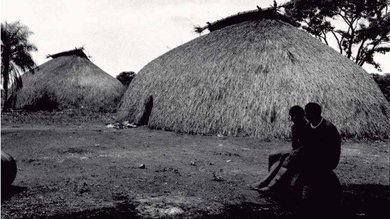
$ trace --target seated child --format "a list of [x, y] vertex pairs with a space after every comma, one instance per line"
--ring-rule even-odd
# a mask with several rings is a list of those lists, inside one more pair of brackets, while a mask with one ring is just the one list
[[289, 112], [290, 120], [294, 123], [291, 128], [292, 136], [292, 150], [286, 151], [280, 151], [276, 153], [269, 155], [269, 163], [268, 167], [269, 173], [264, 179], [251, 185], [251, 189], [255, 190], [262, 193], [266, 193], [281, 187], [285, 186], [294, 187], [297, 181], [299, 175], [299, 171], [302, 161], [303, 157], [304, 139], [304, 134], [308, 124], [305, 118], [305, 114], [303, 108], [297, 105], [290, 108]]

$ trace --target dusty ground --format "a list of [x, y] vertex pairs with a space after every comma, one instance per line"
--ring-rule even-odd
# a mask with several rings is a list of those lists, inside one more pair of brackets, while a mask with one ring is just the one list
[[[1, 148], [13, 156], [17, 160], [18, 174], [12, 191], [2, 191], [1, 218], [26, 218], [37, 217], [60, 218], [146, 218], [165, 217], [188, 218], [264, 218], [287, 217], [291, 214], [281, 209], [274, 201], [248, 189], [248, 185], [260, 177], [265, 176], [267, 169], [267, 156], [271, 151], [289, 147], [290, 143], [286, 141], [275, 141], [267, 142], [254, 138], [243, 138], [208, 136], [188, 135], [149, 129], [145, 127], [119, 130], [106, 128], [104, 123], [113, 119], [112, 115], [97, 115], [91, 116], [47, 114], [34, 116], [3, 114], [1, 132]], [[359, 218], [376, 216], [380, 214], [389, 216], [387, 209], [389, 205], [389, 140], [383, 141], [362, 140], [358, 141], [343, 141], [341, 160], [336, 172], [343, 186], [343, 208], [347, 215]]]

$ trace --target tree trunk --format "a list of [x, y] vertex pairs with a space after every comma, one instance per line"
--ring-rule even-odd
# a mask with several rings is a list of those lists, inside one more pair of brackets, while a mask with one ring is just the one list
[[4, 57], [4, 63], [3, 61], [4, 67], [2, 74], [3, 76], [3, 81], [4, 97], [4, 102], [3, 111], [8, 111], [10, 106], [9, 102], [8, 93], [9, 76], [9, 59], [6, 57]]
[[352, 55], [352, 50], [353, 40], [355, 36], [354, 37], [355, 33], [355, 29], [354, 31], [353, 27], [351, 27], [352, 31], [351, 29], [351, 36], [349, 40], [349, 44], [347, 54], [347, 56], [350, 60]]

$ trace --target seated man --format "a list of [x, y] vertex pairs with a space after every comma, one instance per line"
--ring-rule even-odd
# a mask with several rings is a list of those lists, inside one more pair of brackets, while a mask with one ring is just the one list
[[305, 143], [308, 146], [304, 148], [304, 156], [302, 168], [302, 174], [301, 178], [303, 186], [301, 194], [301, 202], [298, 212], [304, 217], [319, 217], [318, 212], [322, 212], [324, 217], [329, 217], [326, 214], [334, 212], [334, 208], [338, 206], [340, 192], [341, 187], [337, 177], [333, 171], [337, 166], [339, 162], [341, 146], [341, 139], [338, 130], [332, 123], [321, 116], [322, 111], [321, 106], [316, 103], [308, 103], [305, 107], [306, 118], [308, 119], [310, 125], [306, 132]]

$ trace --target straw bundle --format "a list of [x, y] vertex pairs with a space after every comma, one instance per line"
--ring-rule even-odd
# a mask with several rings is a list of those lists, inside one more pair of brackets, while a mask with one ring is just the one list
[[52, 55], [53, 59], [43, 64], [36, 69], [33, 74], [29, 71], [22, 76], [23, 82], [23, 88], [15, 92], [11, 95], [16, 109], [43, 110], [51, 110], [56, 109], [60, 110], [69, 108], [76, 109], [82, 108], [94, 111], [110, 112], [115, 111], [117, 105], [124, 91], [124, 86], [117, 80], [92, 63], [83, 52], [76, 49], [74, 52], [70, 51]]
[[389, 131], [390, 106], [372, 78], [361, 68], [329, 47], [302, 31], [289, 24], [278, 19], [264, 18], [251, 21], [246, 21], [219, 29], [197, 38], [168, 52], [149, 63], [139, 72], [123, 96], [118, 112], [118, 118], [138, 122], [145, 113], [147, 102], [153, 96], [153, 107], [147, 124], [153, 128], [189, 133], [230, 135], [235, 136], [253, 136], [265, 138], [289, 138], [291, 123], [288, 119], [288, 111], [291, 106], [298, 104], [302, 106], [313, 101], [322, 105], [324, 116], [333, 122], [344, 136], [355, 136], [360, 137], [378, 135], [386, 136]]

